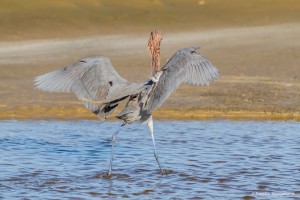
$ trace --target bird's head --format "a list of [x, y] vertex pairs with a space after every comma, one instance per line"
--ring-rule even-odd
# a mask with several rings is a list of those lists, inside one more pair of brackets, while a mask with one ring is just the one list
[[157, 30], [153, 30], [150, 35], [150, 37], [148, 43], [148, 47], [149, 53], [152, 59], [152, 69], [151, 71], [153, 76], [157, 71], [161, 70], [160, 69], [160, 46], [162, 39], [162, 34], [161, 32]]

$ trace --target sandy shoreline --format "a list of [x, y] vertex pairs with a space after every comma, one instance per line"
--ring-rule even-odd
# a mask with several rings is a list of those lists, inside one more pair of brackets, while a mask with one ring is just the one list
[[[245, 110], [207, 110], [195, 108], [170, 109], [166, 108], [162, 108], [154, 112], [153, 116], [155, 120], [235, 120], [233, 121], [240, 120], [287, 120], [300, 121], [300, 112], [285, 112], [287, 111], [280, 112], [276, 112]], [[84, 108], [80, 107], [72, 107], [68, 108], [64, 107], [39, 107], [41, 106], [34, 107], [30, 107], [23, 106], [17, 107], [13, 110], [7, 110], [1, 111], [0, 120], [68, 120], [99, 120], [97, 117]], [[117, 120], [116, 118], [112, 117], [107, 120]]]
[[[286, 120], [299, 120], [300, 104], [300, 79], [299, 68], [300, 58], [297, 52], [300, 52], [300, 43], [297, 39], [300, 34], [300, 24], [291, 23], [260, 27], [236, 28], [230, 28], [202, 31], [166, 33], [162, 46], [162, 62], [164, 63], [176, 50], [184, 47], [198, 45], [202, 46], [200, 51], [218, 67], [222, 75], [220, 79], [208, 87], [194, 87], [187, 85], [182, 85], [165, 103], [162, 108], [154, 112], [155, 119], [230, 119], [271, 120], [275, 119]], [[147, 79], [149, 75], [149, 59], [146, 47], [148, 35], [132, 34], [126, 35], [111, 35], [103, 37], [77, 38], [58, 40], [49, 39], [45, 40], [35, 40], [12, 42], [0, 42], [0, 119], [97, 119], [93, 114], [86, 110], [72, 94], [47, 93], [34, 90], [33, 80], [35, 76], [57, 69], [72, 63], [83, 57], [94, 55], [104, 55], [108, 57], [121, 75], [131, 81], [138, 82]]]

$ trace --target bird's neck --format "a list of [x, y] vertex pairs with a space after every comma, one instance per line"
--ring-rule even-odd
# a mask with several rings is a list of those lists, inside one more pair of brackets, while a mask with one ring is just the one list
[[153, 32], [152, 30], [148, 43], [148, 49], [152, 60], [151, 61], [151, 66], [152, 64], [151, 70], [151, 74], [153, 75], [160, 70], [160, 46], [162, 38], [162, 34], [160, 31], [156, 30], [154, 30]]
[[156, 48], [152, 54], [152, 69], [151, 71], [152, 75], [153, 75], [160, 70], [160, 49], [158, 46], [157, 50]]

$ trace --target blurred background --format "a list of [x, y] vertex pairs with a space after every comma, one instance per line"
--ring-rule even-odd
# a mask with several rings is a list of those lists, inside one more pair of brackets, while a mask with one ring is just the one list
[[299, 119], [300, 103], [300, 2], [296, 0], [191, 0], [130, 0], [126, 1], [116, 0], [51, 0], [0, 0], [0, 119], [53, 118], [80, 118], [97, 119], [83, 108], [78, 100], [72, 94], [50, 94], [34, 90], [33, 80], [35, 76], [66, 66], [86, 56], [99, 55], [107, 56], [120, 74], [128, 80], [138, 82], [150, 76], [150, 61], [146, 45], [151, 30], [158, 29], [164, 33], [161, 52], [163, 64], [177, 49], [197, 45], [201, 46], [201, 52], [215, 64], [222, 74], [221, 79], [207, 87], [195, 87], [184, 85], [179, 88], [158, 112], [157, 117], [168, 118], [184, 118], [193, 119], [221, 117], [226, 118], [262, 118]]
[[231, 27], [264, 26], [273, 24], [284, 23], [299, 22], [300, 16], [299, 10], [300, 4], [298, 0], [252, 0], [248, 1], [238, 0], [188, 0], [184, 1], [178, 0], [130, 0], [126, 1], [116, 0], [54, 0], [50, 1], [44, 0], [28, 0], [24, 1], [16, 0], [1, 0], [1, 28], [1, 40], [15, 40], [28, 39], [51, 38], [83, 37], [107, 34], [122, 34], [136, 32], [148, 32], [154, 28], [164, 31], [182, 31], [201, 30]]

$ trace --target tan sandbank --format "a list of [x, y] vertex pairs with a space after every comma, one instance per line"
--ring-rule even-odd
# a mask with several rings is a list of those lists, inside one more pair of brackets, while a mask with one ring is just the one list
[[[233, 28], [214, 30], [176, 33], [167, 35], [162, 47], [163, 62], [177, 49], [193, 44], [201, 44], [205, 47], [199, 50], [210, 59], [221, 71], [221, 78], [208, 87], [195, 87], [183, 84], [165, 103], [162, 108], [155, 113], [156, 118], [185, 119], [202, 119], [213, 118], [236, 119], [240, 118], [249, 119], [293, 119], [298, 120], [298, 114], [300, 110], [300, 83], [299, 68], [300, 58], [298, 54], [300, 47], [297, 38], [300, 33], [300, 24], [285, 24], [262, 27], [252, 27], [250, 33], [248, 28]], [[37, 119], [64, 119], [83, 118], [95, 119], [93, 115], [86, 111], [74, 95], [57, 93], [48, 93], [35, 90], [33, 83], [34, 77], [59, 68], [76, 61], [82, 57], [90, 55], [104, 55], [108, 56], [119, 73], [130, 81], [143, 81], [150, 75], [150, 62], [145, 45], [147, 38], [143, 36], [136, 37], [132, 36], [115, 35], [113, 36], [79, 39], [31, 41], [0, 43], [0, 68], [1, 72], [0, 87], [0, 113], [1, 119], [22, 119], [26, 118]]]
[[[271, 112], [247, 110], [214, 110], [191, 108], [183, 108], [173, 109], [163, 108], [165, 109], [160, 109], [154, 112], [153, 115], [155, 119], [164, 120], [209, 120], [214, 119], [221, 120], [291, 120], [300, 121], [300, 112], [289, 112], [285, 111], [279, 112]], [[31, 107], [21, 106], [14, 109], [10, 109], [6, 110], [0, 112], [0, 120], [98, 120], [98, 118], [89, 111], [84, 108], [78, 107], [39, 107], [41, 106]], [[110, 117], [108, 120], [116, 120], [114, 117]]]

